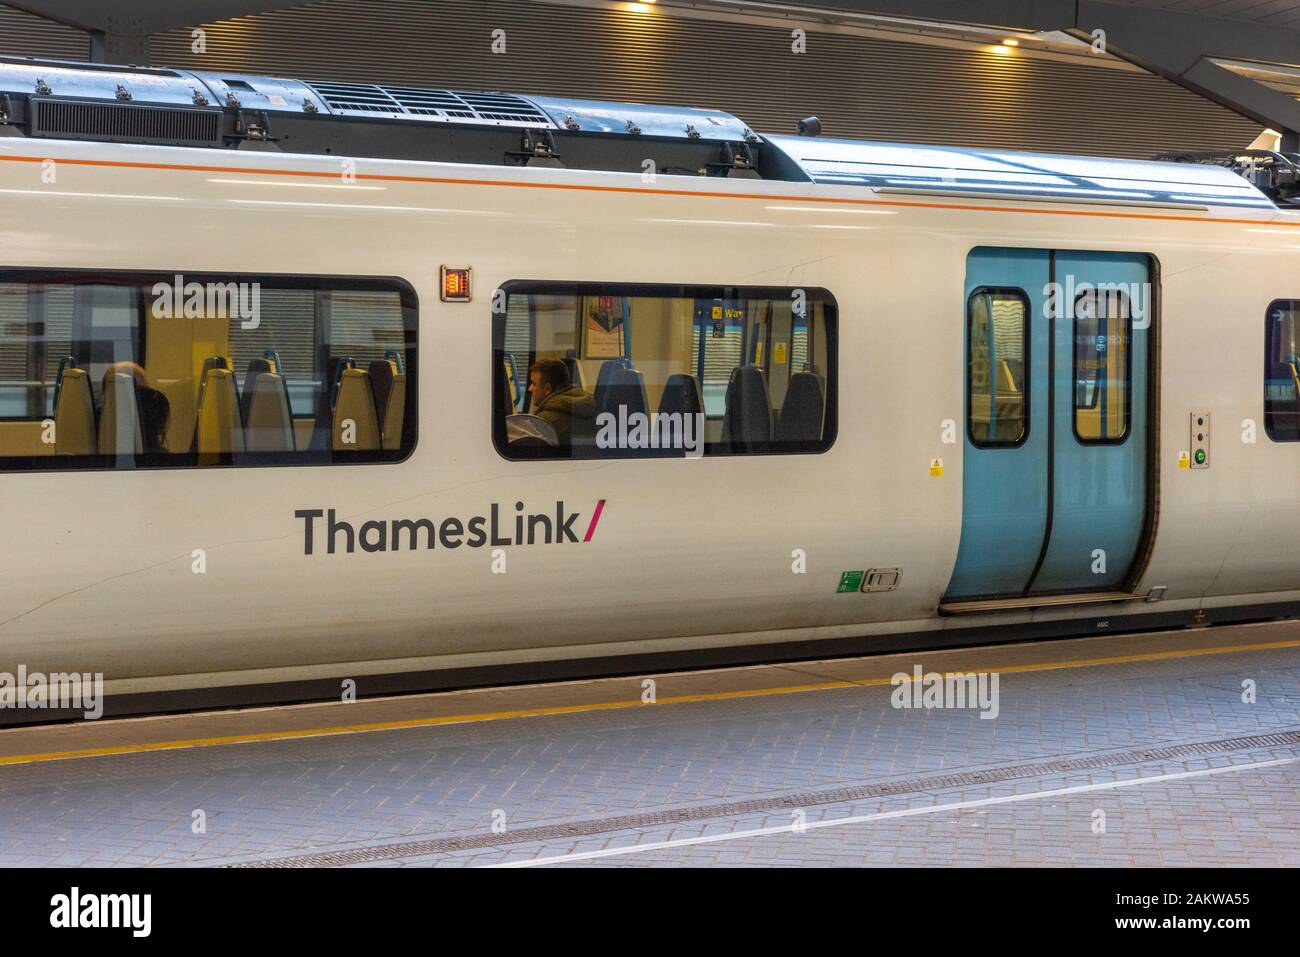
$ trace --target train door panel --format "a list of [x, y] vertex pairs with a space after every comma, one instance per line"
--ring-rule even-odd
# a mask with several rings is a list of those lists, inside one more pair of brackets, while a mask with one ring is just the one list
[[1053, 468], [1052, 523], [1044, 558], [1030, 589], [1034, 593], [1117, 588], [1124, 581], [1137, 552], [1145, 518], [1148, 414], [1147, 405], [1148, 333], [1151, 305], [1148, 257], [1128, 254], [1061, 252], [1055, 254], [1054, 289], [1059, 291], [1054, 352]]
[[1047, 489], [1041, 477], [1047, 470], [1048, 407], [1033, 391], [1048, 380], [1050, 361], [1043, 299], [1049, 280], [1049, 254], [1042, 250], [978, 249], [970, 254], [967, 273], [965, 339], [966, 355], [963, 520], [959, 554], [948, 592], [950, 598], [1019, 593], [1034, 571], [1048, 516]]
[[977, 248], [968, 257], [966, 292], [966, 422], [962, 536], [947, 598], [967, 600], [1113, 590], [1123, 583], [1137, 554], [1145, 521], [1147, 471], [1149, 331], [1152, 306], [1149, 257], [1132, 254]]

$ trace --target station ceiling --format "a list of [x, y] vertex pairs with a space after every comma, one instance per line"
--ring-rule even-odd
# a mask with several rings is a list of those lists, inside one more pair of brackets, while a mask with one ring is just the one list
[[[866, 139], [1144, 157], [1168, 150], [1235, 149], [1251, 143], [1281, 102], [1296, 106], [1300, 69], [1275, 68], [1229, 49], [1225, 65], [1199, 64], [1201, 79], [1215, 80], [1219, 70], [1275, 98], [1248, 115], [1189, 87], [1181, 73], [1200, 63], [1185, 44], [1199, 35], [1248, 47], [1250, 36], [1266, 37], [1275, 56], [1293, 41], [1300, 66], [1300, 0], [822, 0], [754, 3], [749, 0], [659, 0], [655, 5], [609, 0], [200, 0], [0, 0], [0, 54], [52, 56], [285, 75], [303, 78], [576, 96], [725, 109], [765, 132], [788, 132], [802, 115], [818, 114], [828, 134]], [[1097, 55], [1067, 31], [1083, 17], [1102, 14], [1145, 25], [1167, 17], [1176, 45], [1157, 52], [1173, 61], [1168, 69], [1125, 56]], [[497, 27], [509, 36], [509, 55], [492, 56], [486, 38]], [[791, 56], [791, 28], [808, 30], [807, 55]], [[204, 28], [207, 49], [194, 52], [191, 29]], [[1000, 43], [1003, 27], [1023, 40], [1014, 50]], [[101, 31], [117, 31], [118, 48]]]
[[1300, 28], [1300, 4], [1294, 0], [1108, 0], [1117, 6], [1139, 6], [1171, 13], [1194, 15], [1262, 24], [1275, 27]]

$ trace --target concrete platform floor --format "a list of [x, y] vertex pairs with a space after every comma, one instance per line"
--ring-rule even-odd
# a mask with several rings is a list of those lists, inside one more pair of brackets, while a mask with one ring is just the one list
[[[643, 676], [335, 703], [0, 730], [0, 866], [87, 865], [379, 866], [1006, 865], [1300, 865], [1300, 621], [647, 676], [653, 679], [653, 704]], [[991, 698], [981, 707], [895, 707], [918, 688], [891, 686], [891, 675], [921, 672], [982, 672]]]

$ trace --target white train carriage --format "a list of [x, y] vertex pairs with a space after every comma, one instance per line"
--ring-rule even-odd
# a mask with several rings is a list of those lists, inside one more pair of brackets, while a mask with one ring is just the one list
[[8, 60], [0, 64], [0, 520], [7, 532], [0, 586], [0, 673], [103, 673], [114, 711], [334, 695], [348, 678], [363, 692], [760, 659], [1281, 617], [1300, 613], [1300, 279], [1295, 278], [1300, 219], [1240, 175], [1216, 165], [1140, 162], [757, 135], [723, 112]]

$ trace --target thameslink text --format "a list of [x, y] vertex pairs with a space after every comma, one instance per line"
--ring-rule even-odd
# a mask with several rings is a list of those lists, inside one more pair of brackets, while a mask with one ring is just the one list
[[554, 511], [525, 513], [525, 503], [516, 501], [513, 515], [502, 516], [500, 505], [492, 504], [487, 515], [477, 515], [466, 519], [447, 517], [438, 522], [428, 518], [366, 521], [358, 527], [347, 521], [339, 520], [335, 509], [301, 509], [294, 512], [295, 518], [303, 520], [304, 554], [311, 555], [319, 549], [320, 532], [324, 534], [326, 554], [353, 553], [359, 547], [362, 552], [398, 551], [405, 545], [408, 550], [441, 548], [454, 549], [464, 546], [471, 548], [519, 545], [577, 543], [591, 540], [603, 505], [602, 499], [584, 530], [579, 520], [583, 513], [568, 510], [562, 500], [555, 503]]

